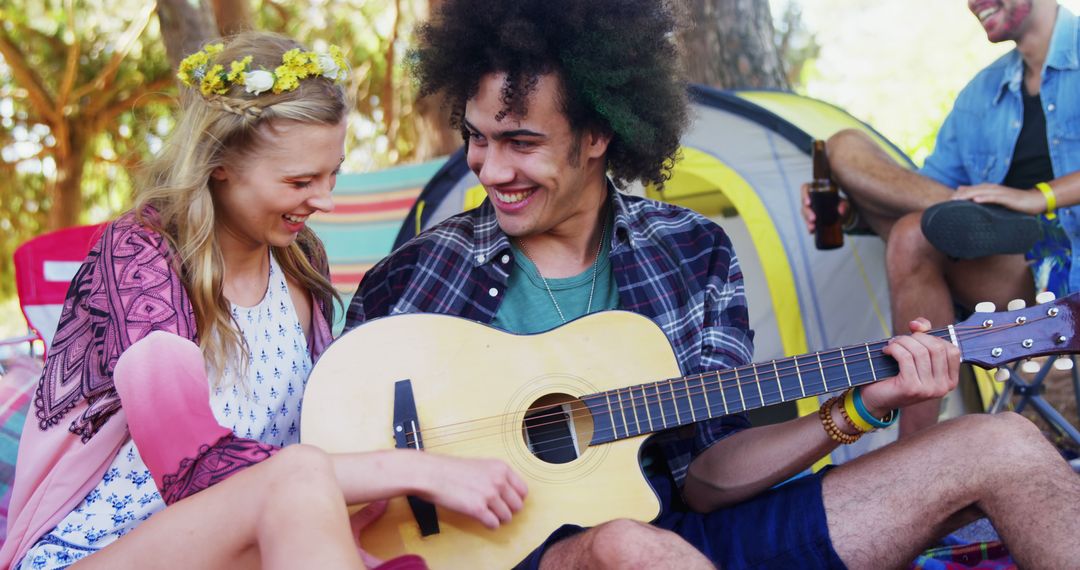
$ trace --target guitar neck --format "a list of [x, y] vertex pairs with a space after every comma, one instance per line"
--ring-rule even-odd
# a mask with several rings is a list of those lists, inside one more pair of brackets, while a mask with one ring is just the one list
[[[874, 382], [894, 376], [899, 372], [896, 360], [881, 351], [889, 342], [882, 340], [742, 366], [736, 368], [664, 380], [587, 395], [581, 398], [592, 414], [594, 423], [593, 445], [641, 435], [709, 419], [807, 397], [812, 397]], [[948, 328], [927, 333], [947, 340], [952, 337]]]

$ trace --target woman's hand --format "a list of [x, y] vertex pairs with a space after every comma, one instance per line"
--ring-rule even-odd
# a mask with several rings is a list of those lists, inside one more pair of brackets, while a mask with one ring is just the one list
[[1045, 198], [1041, 192], [1030, 190], [1021, 190], [995, 184], [984, 184], [972, 186], [959, 186], [951, 200], [969, 200], [977, 203], [994, 204], [1019, 212], [1035, 215], [1045, 213], [1047, 204]]
[[445, 508], [473, 517], [490, 529], [494, 529], [510, 521], [514, 513], [521, 510], [527, 491], [527, 486], [522, 478], [502, 461], [490, 459], [465, 459], [425, 452], [421, 473], [423, 479], [417, 492], [420, 497]]

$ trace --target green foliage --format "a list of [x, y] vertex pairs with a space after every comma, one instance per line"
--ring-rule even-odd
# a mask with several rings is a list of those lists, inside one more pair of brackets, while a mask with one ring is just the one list
[[0, 39], [6, 45], [0, 65], [0, 122], [3, 126], [0, 196], [0, 301], [13, 295], [12, 251], [18, 244], [47, 229], [48, 212], [54, 208], [60, 181], [66, 172], [82, 176], [82, 212], [77, 221], [83, 223], [104, 220], [127, 206], [131, 185], [128, 168], [145, 158], [159, 138], [161, 121], [168, 122], [171, 111], [168, 101], [172, 86], [164, 48], [156, 34], [156, 21], [138, 0], [73, 0], [70, 4], [56, 0], [5, 0], [0, 11], [3, 21]]
[[299, 2], [265, 3], [255, 13], [255, 28], [275, 31], [294, 37], [318, 49], [323, 41], [341, 46], [352, 68], [352, 76], [348, 87], [357, 112], [349, 119], [351, 132], [349, 165], [366, 169], [383, 167], [413, 159], [419, 135], [416, 112], [413, 105], [414, 89], [403, 65], [406, 49], [414, 27], [426, 14], [428, 0], [339, 0], [328, 2], [311, 0]]
[[[176, 89], [152, 4], [139, 0], [0, 0], [0, 38], [8, 47], [0, 55], [0, 153], [0, 303], [15, 293], [11, 254], [20, 243], [48, 229], [49, 214], [65, 172], [80, 177], [81, 202], [77, 223], [94, 223], [113, 217], [131, 205], [132, 170], [158, 148], [172, 126]], [[254, 27], [284, 33], [318, 49], [329, 42], [342, 47], [353, 70], [349, 85], [357, 110], [351, 119], [348, 167], [355, 170], [383, 167], [413, 158], [419, 134], [413, 102], [413, 90], [402, 63], [413, 26], [426, 11], [427, 0], [356, 0], [277, 2], [267, 0], [253, 2]], [[68, 63], [74, 45], [77, 57]]]

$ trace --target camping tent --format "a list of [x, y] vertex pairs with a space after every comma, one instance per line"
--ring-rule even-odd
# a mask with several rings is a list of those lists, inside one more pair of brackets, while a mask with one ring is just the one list
[[[846, 128], [861, 129], [881, 144], [882, 148], [903, 164], [912, 165], [906, 156], [872, 129], [840, 109], [815, 99], [779, 91], [720, 91], [695, 85], [690, 90], [694, 119], [682, 142], [682, 156], [664, 190], [637, 188], [648, 196], [693, 208], [715, 219], [730, 235], [742, 265], [755, 339], [755, 360], [759, 361], [882, 338], [890, 334], [883, 242], [875, 236], [847, 236], [842, 249], [817, 251], [801, 220], [799, 185], [811, 177], [810, 142]], [[395, 246], [449, 216], [478, 204], [486, 197], [460, 151], [447, 160], [340, 179], [336, 196], [339, 208], [332, 215], [316, 217], [313, 225], [327, 243], [337, 287], [350, 294], [364, 269], [391, 250], [390, 231], [397, 229]], [[800, 402], [801, 414], [817, 409], [816, 402]]]

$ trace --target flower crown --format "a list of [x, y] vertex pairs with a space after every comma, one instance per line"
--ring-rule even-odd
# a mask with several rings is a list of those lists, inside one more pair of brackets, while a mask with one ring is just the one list
[[269, 90], [276, 94], [297, 89], [300, 80], [309, 77], [322, 76], [335, 81], [344, 81], [346, 65], [341, 49], [331, 44], [327, 53], [291, 49], [282, 55], [282, 64], [272, 71], [261, 69], [251, 69], [252, 55], [230, 62], [227, 72], [224, 64], [212, 63], [213, 57], [224, 50], [224, 44], [207, 44], [203, 50], [190, 55], [181, 62], [177, 76], [185, 86], [198, 87], [203, 96], [225, 95], [232, 85], [243, 85], [247, 93], [258, 95]]

